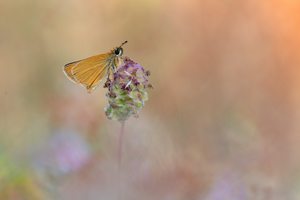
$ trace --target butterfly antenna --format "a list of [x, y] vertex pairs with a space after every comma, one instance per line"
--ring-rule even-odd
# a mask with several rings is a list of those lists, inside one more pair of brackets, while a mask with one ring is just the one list
[[127, 40], [123, 42], [120, 46], [121, 47], [128, 42]]

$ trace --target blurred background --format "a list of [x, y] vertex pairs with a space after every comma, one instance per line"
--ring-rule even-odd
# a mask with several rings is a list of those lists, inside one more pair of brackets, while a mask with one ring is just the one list
[[[92, 0], [39, 1], [35, 0], [0, 0], [0, 9], [0, 200], [33, 200], [40, 199], [77, 200], [118, 200], [153, 199], [176, 200], [300, 200], [300, 91], [300, 54], [300, 0], [275, 0], [271, 1], [249, 0], [172, 0], [112, 0], [108, 1]], [[106, 104], [105, 91], [101, 86], [90, 95], [85, 89], [69, 81], [62, 72], [63, 65], [69, 62], [108, 51], [117, 46], [125, 40], [130, 42], [124, 46], [125, 54], [151, 71], [150, 80], [155, 89], [149, 91], [149, 100], [138, 118], [132, 118], [126, 122], [123, 153], [122, 176], [120, 180], [117, 174], [117, 140], [121, 123], [105, 119], [104, 108]]]

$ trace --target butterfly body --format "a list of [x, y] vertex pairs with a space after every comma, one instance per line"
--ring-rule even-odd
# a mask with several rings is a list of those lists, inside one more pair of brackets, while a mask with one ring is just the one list
[[93, 56], [77, 61], [72, 62], [65, 65], [63, 70], [66, 75], [70, 80], [83, 86], [90, 92], [94, 90], [100, 83], [103, 78], [110, 75], [116, 69], [120, 62], [123, 51], [122, 45], [127, 43], [127, 40], [120, 46], [114, 49], [107, 53], [97, 55]]

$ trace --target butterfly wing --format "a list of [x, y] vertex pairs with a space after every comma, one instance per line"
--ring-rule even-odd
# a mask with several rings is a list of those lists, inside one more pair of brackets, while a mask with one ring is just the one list
[[111, 56], [111, 52], [106, 54], [102, 54], [94, 56], [78, 61], [73, 62], [65, 65], [64, 67], [64, 71], [67, 77], [74, 82], [82, 85], [90, 92], [97, 86], [98, 86], [100, 82], [107, 73], [107, 71], [110, 65]]

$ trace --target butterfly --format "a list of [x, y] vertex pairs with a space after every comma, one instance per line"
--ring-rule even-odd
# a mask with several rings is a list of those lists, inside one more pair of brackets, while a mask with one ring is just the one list
[[123, 53], [123, 49], [122, 46], [128, 42], [126, 41], [119, 46], [110, 51], [110, 52], [93, 56], [77, 61], [72, 62], [65, 65], [63, 70], [66, 76], [72, 81], [85, 87], [89, 93], [93, 91], [100, 83], [104, 77], [109, 77], [112, 71], [116, 69], [121, 60], [121, 57]]

